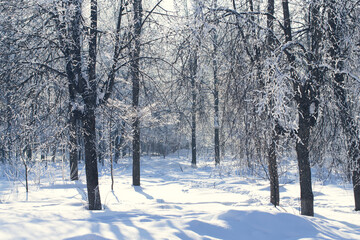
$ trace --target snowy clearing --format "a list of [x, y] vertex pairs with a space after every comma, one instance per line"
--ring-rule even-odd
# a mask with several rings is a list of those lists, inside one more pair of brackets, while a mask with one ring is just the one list
[[35, 177], [30, 183], [30, 191], [27, 197], [22, 182], [8, 181], [4, 170], [0, 182], [0, 239], [93, 239], [97, 240], [108, 239], [277, 239], [360, 239], [360, 214], [353, 210], [353, 195], [351, 185], [325, 185], [314, 182], [313, 187], [315, 198], [315, 217], [305, 217], [299, 215], [299, 186], [294, 175], [294, 183], [281, 185], [281, 200], [279, 208], [274, 208], [269, 202], [269, 184], [266, 180], [237, 175], [232, 161], [225, 162], [219, 167], [214, 167], [212, 162], [200, 161], [197, 169], [190, 168], [187, 157], [143, 157], [142, 162], [142, 170], [141, 187], [131, 187], [131, 171], [132, 167], [130, 159], [122, 159], [115, 167], [115, 179], [114, 192], [110, 191], [111, 180], [108, 166], [100, 168], [100, 183], [101, 197], [104, 207], [102, 211], [86, 211], [86, 190], [84, 168], [82, 164], [79, 182], [62, 181], [61, 162], [41, 169], [40, 185]]

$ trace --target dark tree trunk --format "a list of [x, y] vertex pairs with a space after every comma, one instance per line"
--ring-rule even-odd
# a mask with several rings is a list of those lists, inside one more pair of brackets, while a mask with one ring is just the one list
[[81, 77], [81, 53], [80, 32], [81, 10], [81, 2], [76, 0], [62, 2], [64, 9], [69, 8], [71, 4], [75, 9], [73, 16], [68, 16], [71, 20], [68, 26], [64, 20], [59, 20], [60, 39], [63, 47], [66, 60], [66, 72], [68, 80], [69, 98], [69, 125], [70, 137], [69, 141], [70, 151], [70, 180], [78, 180], [78, 155], [79, 147], [77, 135], [77, 124], [79, 116], [76, 106], [76, 89]]
[[[218, 42], [217, 29], [213, 27], [212, 32], [213, 52], [212, 56], [213, 60], [212, 64], [213, 70], [214, 92], [214, 143], [215, 161], [215, 165], [221, 164], [220, 163], [220, 145], [219, 132], [220, 128], [219, 119], [219, 94], [218, 67], [217, 57], [218, 47]], [[214, 0], [213, 8], [216, 9], [217, 7], [217, 2], [218, 1]], [[215, 25], [217, 26], [218, 25], [218, 21], [215, 20]]]
[[192, 98], [191, 119], [191, 145], [192, 159], [191, 164], [194, 168], [195, 167], [197, 163], [197, 156], [196, 135], [196, 120], [197, 106], [196, 108], [197, 100], [196, 80], [197, 66], [197, 56], [196, 52], [192, 52], [190, 58], [190, 63], [189, 69], [190, 67], [191, 81]]
[[[194, 111], [192, 111], [192, 115], [191, 130], [191, 145], [192, 159], [191, 164], [194, 168], [196, 166], [197, 162], [197, 156], [196, 139], [196, 110]], [[193, 109], [195, 108], [193, 107], [192, 107]], [[193, 105], [195, 105], [194, 103]], [[194, 95], [193, 96], [194, 98]]]
[[25, 158], [23, 158], [23, 162], [25, 169], [25, 181], [26, 193], [28, 193], [28, 173], [29, 169], [28, 164], [31, 162], [32, 158], [32, 150], [30, 145], [28, 144], [27, 144], [24, 150], [25, 156]]
[[[220, 141], [219, 134], [220, 128], [219, 130], [219, 125], [218, 125], [216, 127], [215, 125], [214, 134], [215, 151], [215, 165], [216, 165], [220, 164]], [[218, 121], [219, 115], [217, 114], [215, 121], [217, 121]], [[214, 124], [218, 123], [217, 124], [219, 123], [217, 122]]]
[[121, 156], [124, 157], [126, 154], [125, 139], [125, 121], [123, 121], [121, 130], [120, 131], [120, 136], [119, 143], [121, 152]]
[[72, 110], [71, 111], [72, 106], [70, 103], [69, 109], [70, 108], [69, 113], [70, 111], [69, 122], [69, 129], [70, 135], [69, 139], [70, 143], [70, 156], [69, 154], [70, 160], [70, 177], [71, 181], [78, 180], [78, 156], [79, 148], [77, 136], [78, 130], [77, 132], [77, 127], [76, 120], [77, 122], [76, 112]]
[[26, 193], [28, 193], [28, 166], [26, 162], [27, 161], [24, 161], [25, 171], [25, 175], [26, 189]]
[[360, 155], [359, 149], [360, 139], [359, 140], [357, 125], [351, 115], [351, 110], [347, 100], [347, 96], [344, 84], [346, 77], [345, 73], [340, 73], [343, 69], [344, 66], [343, 55], [345, 55], [344, 50], [341, 49], [340, 44], [342, 33], [343, 24], [337, 15], [337, 1], [331, 0], [329, 5], [328, 14], [328, 25], [331, 27], [329, 32], [331, 45], [330, 50], [330, 54], [332, 58], [332, 68], [339, 72], [333, 74], [334, 79], [333, 84], [334, 93], [337, 99], [337, 105], [339, 109], [341, 123], [344, 131], [347, 137], [348, 147], [348, 156], [351, 162], [352, 177], [355, 203], [355, 210], [358, 211], [360, 210]]
[[139, 120], [137, 116], [133, 123], [133, 148], [133, 185], [136, 186], [140, 186], [140, 137]]
[[54, 162], [56, 161], [56, 157], [57, 147], [55, 144], [52, 148], [52, 154], [51, 161]]
[[6, 133], [7, 153], [8, 161], [12, 161], [12, 122], [11, 122], [13, 117], [12, 116], [11, 100], [10, 96], [11, 96], [10, 92], [7, 92], [5, 96], [6, 100], [6, 120], [7, 124]]
[[[276, 150], [277, 141], [279, 137], [279, 133], [276, 130], [277, 125], [273, 123], [273, 127], [271, 130], [271, 137], [268, 155], [268, 167], [270, 182], [270, 201], [274, 206], [278, 206], [280, 201], [279, 186], [278, 170]], [[274, 0], [268, 0], [267, 7], [267, 14], [268, 12], [267, 19], [267, 40], [269, 56], [271, 56], [274, 50], [275, 44], [275, 39], [273, 31], [274, 21]], [[270, 117], [272, 124], [275, 119], [271, 116]]]
[[268, 12], [267, 19], [267, 41], [268, 47], [272, 52], [274, 47], [275, 42], [273, 30], [274, 24], [274, 14], [275, 10], [274, 5], [274, 0], [268, 0], [267, 7], [267, 14]]
[[[64, 16], [64, 18], [59, 17], [56, 21], [59, 32], [59, 40], [64, 52], [66, 63], [66, 72], [68, 80], [69, 92], [70, 99], [69, 103], [70, 123], [70, 132], [75, 133], [78, 120], [74, 112], [79, 111], [76, 105], [83, 105], [84, 111], [82, 114], [83, 119], [82, 131], [84, 142], [84, 147], [86, 171], [86, 177], [88, 193], [89, 210], [101, 210], [101, 202], [98, 179], [96, 140], [95, 117], [95, 111], [98, 103], [103, 103], [110, 96], [113, 83], [111, 80], [112, 72], [109, 75], [109, 81], [105, 90], [98, 88], [96, 73], [97, 51], [97, 0], [90, 0], [90, 28], [86, 29], [86, 36], [83, 40], [88, 39], [87, 77], [84, 77], [86, 67], [82, 65], [83, 61], [81, 52], [82, 48], [81, 37], [84, 29], [81, 25], [82, 11], [82, 1], [78, 0], [63, 0], [59, 16]], [[78, 149], [73, 149], [70, 151], [71, 165], [71, 179], [78, 179], [76, 166], [77, 164]], [[78, 146], [80, 139], [76, 139], [76, 134], [71, 134], [70, 141], [72, 146]], [[97, 93], [99, 90], [104, 93], [104, 99], [97, 99]], [[66, 11], [63, 9], [69, 9], [70, 7], [75, 11]], [[80, 97], [83, 99], [79, 102], [76, 102]], [[70, 16], [65, 15], [70, 13]]]
[[270, 202], [275, 206], [279, 206], [280, 198], [279, 190], [278, 169], [277, 165], [276, 148], [277, 141], [278, 135], [275, 130], [272, 130], [271, 143], [270, 142], [269, 152], [268, 159], [269, 157], [268, 167], [270, 182]]
[[104, 126], [104, 121], [100, 121], [102, 122], [101, 125], [100, 129], [98, 131], [98, 138], [99, 136], [97, 147], [98, 145], [98, 152], [97, 150], [98, 158], [98, 162], [103, 166], [104, 166], [105, 156], [106, 155], [105, 153], [106, 149], [105, 145], [105, 141], [104, 137], [102, 133], [104, 130], [105, 124]]
[[142, 4], [141, 0], [134, 0], [133, 4], [134, 12], [134, 45], [133, 49], [131, 53], [132, 60], [131, 65], [132, 89], [132, 105], [135, 111], [135, 115], [132, 120], [133, 134], [133, 186], [140, 186], [140, 130], [139, 107], [140, 78], [140, 43], [140, 39], [142, 23]]
[[84, 117], [84, 126], [85, 154], [86, 176], [88, 196], [89, 210], [102, 210], [100, 195], [98, 180], [98, 175], [96, 147], [96, 140], [95, 117], [95, 113], [94, 108], [90, 108], [85, 110]]
[[[353, 183], [354, 194], [355, 206], [355, 211], [360, 211], [360, 172], [357, 168], [357, 170], [353, 171], [352, 179]], [[357, 161], [359, 161], [358, 158]], [[357, 164], [359, 164], [358, 162]]]
[[113, 116], [112, 111], [111, 109], [110, 116], [110, 117], [108, 121], [108, 130], [109, 134], [108, 138], [109, 144], [109, 152], [110, 164], [111, 182], [111, 189], [113, 192], [114, 188], [114, 179], [113, 162], [113, 150], [112, 133], [111, 135], [112, 130], [112, 126]]
[[[307, 82], [301, 84], [297, 78], [293, 69], [292, 76], [294, 84], [295, 98], [298, 105], [298, 116], [299, 120], [298, 127], [298, 138], [296, 145], [296, 149], [298, 161], [301, 198], [301, 215], [314, 216], [313, 201], [314, 199], [312, 190], [311, 171], [309, 157], [309, 146], [308, 146], [310, 135], [311, 121], [312, 117], [310, 113], [311, 98], [312, 88], [311, 83]], [[284, 30], [286, 42], [292, 42], [292, 32], [291, 25], [289, 8], [287, 0], [282, 0], [284, 20]], [[295, 60], [294, 56], [287, 52], [288, 59], [290, 64], [293, 65]]]
[[314, 197], [313, 197], [311, 177], [311, 171], [309, 159], [309, 146], [308, 146], [310, 134], [310, 114], [309, 116], [310, 108], [310, 103], [307, 98], [307, 93], [303, 89], [306, 87], [300, 86], [300, 93], [298, 93], [299, 97], [298, 106], [299, 115], [298, 113], [299, 120], [298, 127], [298, 135], [299, 139], [296, 144], [296, 150], [298, 159], [299, 175], [300, 179], [301, 199], [301, 215], [314, 216], [313, 203]]
[[85, 149], [85, 158], [87, 187], [88, 193], [89, 210], [102, 210], [98, 178], [97, 158], [96, 141], [96, 133], [95, 122], [96, 124], [95, 112], [97, 101], [97, 92], [96, 69], [96, 60], [97, 38], [97, 0], [91, 0], [90, 5], [90, 16], [89, 47], [88, 77], [88, 82], [82, 84], [83, 89], [82, 93], [82, 97], [84, 101], [85, 107], [83, 122]]

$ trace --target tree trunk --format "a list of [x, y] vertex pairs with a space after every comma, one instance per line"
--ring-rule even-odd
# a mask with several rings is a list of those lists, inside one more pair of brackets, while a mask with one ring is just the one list
[[102, 210], [100, 195], [98, 180], [98, 175], [96, 147], [96, 140], [95, 117], [95, 113], [94, 108], [90, 108], [85, 110], [84, 119], [84, 125], [85, 154], [86, 176], [88, 196], [89, 210]]
[[113, 160], [112, 143], [112, 133], [111, 135], [112, 129], [112, 123], [113, 119], [112, 115], [112, 111], [111, 109], [110, 117], [108, 121], [109, 128], [108, 133], [109, 131], [109, 152], [110, 164], [111, 170], [110, 168], [111, 178], [111, 189], [113, 192], [114, 182], [113, 165]]
[[9, 163], [10, 161], [11, 163], [13, 154], [12, 153], [12, 119], [13, 117], [11, 105], [11, 99], [10, 97], [11, 95], [9, 91], [5, 96], [6, 102], [6, 121], [7, 125], [6, 132], [6, 139], [5, 141], [7, 145], [7, 156]]
[[[97, 157], [96, 143], [95, 112], [98, 102], [97, 96], [98, 88], [96, 74], [97, 50], [97, 0], [90, 0], [90, 28], [87, 30], [86, 35], [83, 39], [88, 39], [88, 51], [87, 76], [85, 77], [82, 55], [81, 51], [82, 49], [81, 35], [83, 30], [81, 23], [82, 15], [82, 1], [78, 0], [63, 0], [61, 3], [60, 13], [57, 22], [59, 33], [59, 40], [64, 52], [66, 63], [66, 71], [68, 82], [70, 101], [69, 99], [70, 127], [70, 133], [76, 132], [77, 118], [74, 112], [79, 111], [77, 105], [83, 105], [84, 111], [81, 116], [83, 117], [82, 134], [84, 134], [84, 144], [86, 177], [88, 194], [89, 210], [101, 210], [101, 201], [98, 180]], [[77, 163], [78, 149], [70, 149], [71, 169], [71, 180], [78, 179], [77, 172]], [[72, 146], [78, 146], [80, 139], [76, 139], [76, 134], [71, 134], [70, 141]], [[76, 102], [81, 95], [82, 101]], [[74, 11], [64, 11], [70, 9]]]
[[95, 112], [97, 101], [97, 90], [96, 67], [97, 32], [97, 0], [91, 0], [90, 5], [90, 16], [89, 47], [88, 76], [88, 81], [81, 86], [84, 88], [82, 95], [85, 105], [83, 124], [85, 148], [85, 158], [87, 187], [88, 193], [89, 210], [102, 210], [98, 178], [97, 156], [96, 143], [96, 127], [95, 125], [96, 121]]
[[54, 162], [56, 161], [56, 157], [57, 147], [55, 144], [52, 148], [52, 154], [51, 161]]
[[[191, 132], [191, 145], [192, 159], [191, 164], [194, 168], [196, 166], [197, 162], [197, 156], [196, 139], [196, 111], [194, 110], [192, 112]], [[194, 97], [195, 95], [193, 93], [193, 100], [194, 102]], [[193, 107], [195, 104], [193, 102]], [[195, 108], [194, 107], [191, 108], [193, 109]]]
[[28, 163], [31, 162], [32, 156], [32, 150], [30, 145], [28, 143], [25, 148], [25, 157], [23, 158], [23, 162], [25, 169], [25, 181], [26, 193], [28, 193], [28, 171], [29, 171], [28, 167]]
[[137, 116], [133, 123], [133, 168], [133, 186], [140, 186], [140, 137], [139, 120]]
[[71, 109], [72, 105], [70, 103], [69, 110], [70, 114], [69, 119], [69, 129], [70, 135], [69, 139], [70, 143], [70, 156], [69, 154], [70, 160], [70, 177], [71, 181], [78, 180], [78, 159], [79, 147], [77, 135], [78, 131], [77, 130], [77, 121], [76, 112]]
[[[360, 211], [360, 171], [358, 170], [354, 170], [356, 171], [353, 171], [352, 179], [353, 183], [354, 194], [355, 206], [355, 211]], [[357, 161], [359, 161], [358, 159]], [[358, 162], [357, 164], [359, 164]]]
[[132, 60], [131, 65], [132, 89], [132, 105], [135, 111], [135, 115], [132, 120], [133, 134], [133, 186], [140, 186], [140, 129], [139, 106], [139, 102], [140, 80], [140, 46], [140, 39], [142, 23], [142, 0], [134, 0], [133, 4], [134, 12], [134, 45], [133, 49], [131, 53]]
[[126, 124], [124, 120], [122, 123], [122, 127], [121, 129], [119, 142], [121, 151], [121, 155], [123, 158], [126, 154], [125, 139], [125, 124]]
[[69, 125], [70, 137], [69, 141], [70, 151], [70, 180], [78, 180], [78, 157], [79, 145], [77, 135], [77, 123], [80, 116], [77, 111], [79, 111], [76, 106], [76, 86], [79, 82], [81, 77], [81, 53], [80, 32], [81, 10], [81, 1], [71, 0], [73, 1], [63, 1], [62, 4], [65, 9], [71, 6], [76, 8], [72, 16], [68, 16], [71, 20], [68, 26], [65, 21], [59, 19], [59, 26], [61, 43], [62, 43], [66, 60], [66, 67], [65, 67], [68, 80], [69, 100]]
[[[313, 198], [311, 176], [311, 171], [309, 159], [309, 146], [308, 146], [310, 134], [310, 114], [309, 116], [310, 108], [310, 104], [306, 96], [306, 92], [302, 90], [299, 94], [300, 101], [298, 103], [298, 112], [299, 110], [298, 118], [299, 116], [298, 135], [299, 139], [296, 144], [296, 150], [298, 159], [299, 175], [300, 179], [301, 199], [301, 215], [314, 216], [313, 203], [314, 196]], [[300, 89], [304, 89], [304, 87], [300, 85]]]
[[105, 150], [106, 152], [105, 141], [105, 136], [103, 136], [103, 133], [105, 129], [104, 119], [102, 117], [100, 128], [98, 131], [98, 141], [97, 146], [98, 152], [97, 150], [98, 157], [98, 161], [103, 167], [106, 155]]
[[[291, 75], [292, 75], [296, 100], [298, 105], [298, 116], [299, 120], [298, 127], [298, 138], [296, 145], [296, 149], [298, 161], [301, 198], [301, 215], [314, 216], [313, 203], [313, 196], [311, 178], [311, 171], [309, 157], [309, 151], [308, 144], [310, 136], [311, 121], [310, 106], [311, 102], [309, 98], [311, 94], [312, 88], [311, 83], [307, 82], [300, 84], [293, 69]], [[282, 0], [284, 20], [284, 30], [286, 42], [292, 42], [292, 33], [289, 8], [287, 0]], [[293, 65], [296, 57], [287, 52], [288, 59], [290, 64]]]
[[[214, 143], [215, 161], [215, 165], [221, 164], [220, 163], [220, 148], [219, 131], [220, 127], [219, 120], [219, 94], [218, 67], [217, 57], [218, 47], [218, 42], [217, 29], [213, 27], [212, 32], [213, 52], [212, 56], [213, 60], [212, 64], [213, 70], [214, 92]], [[215, 10], [217, 7], [217, 0], [214, 0], [213, 7]], [[215, 20], [215, 25], [218, 26], [218, 21]]]
[[270, 202], [275, 206], [279, 206], [280, 198], [279, 190], [278, 169], [277, 165], [276, 148], [277, 141], [278, 135], [275, 130], [272, 130], [271, 143], [270, 142], [269, 152], [268, 159], [269, 157], [268, 167], [270, 182]]
[[[270, 201], [274, 206], [278, 206], [280, 201], [279, 186], [278, 170], [276, 150], [277, 141], [279, 137], [279, 133], [276, 130], [277, 124], [275, 119], [271, 115], [270, 117], [271, 123], [273, 126], [271, 130], [271, 137], [268, 155], [268, 167], [270, 182]], [[267, 37], [268, 51], [270, 58], [272, 55], [274, 50], [275, 44], [275, 39], [273, 31], [274, 21], [274, 0], [268, 0], [267, 9]], [[270, 108], [272, 109], [272, 105]]]
[[196, 115], [197, 111], [196, 104], [197, 98], [196, 83], [197, 63], [197, 56], [196, 52], [192, 52], [190, 58], [190, 67], [189, 65], [191, 77], [192, 97], [191, 120], [191, 144], [192, 160], [191, 164], [194, 168], [195, 167], [197, 163], [197, 156], [196, 135]]
[[26, 161], [24, 161], [25, 171], [25, 175], [26, 189], [26, 193], [28, 193], [28, 166]]

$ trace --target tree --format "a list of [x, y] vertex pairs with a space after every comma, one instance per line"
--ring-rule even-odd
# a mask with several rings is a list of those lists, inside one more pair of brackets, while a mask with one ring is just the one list
[[[297, 72], [296, 73], [295, 59], [296, 59], [295, 55], [285, 48], [286, 53], [289, 63], [292, 68], [290, 72], [293, 83], [293, 88], [295, 92], [295, 100], [297, 104], [298, 118], [298, 125], [296, 147], [298, 162], [300, 183], [301, 205], [301, 215], [314, 216], [313, 204], [314, 198], [312, 190], [311, 174], [311, 170], [309, 156], [309, 149], [310, 129], [316, 124], [317, 100], [316, 82], [312, 79], [305, 79], [305, 81], [301, 81]], [[287, 0], [282, 2], [283, 8], [285, 41], [288, 46], [292, 46], [292, 32], [289, 7]]]
[[345, 35], [345, 27], [348, 14], [343, 12], [336, 1], [332, 0], [329, 3], [329, 7], [327, 13], [329, 29], [328, 35], [330, 43], [329, 54], [331, 58], [330, 65], [331, 69], [330, 76], [332, 79], [333, 90], [337, 100], [337, 104], [339, 111], [342, 127], [346, 135], [348, 144], [348, 156], [351, 162], [352, 178], [355, 202], [355, 211], [360, 211], [360, 155], [359, 148], [360, 140], [358, 134], [358, 127], [351, 115], [351, 110], [347, 98], [347, 94], [345, 88], [345, 82], [347, 79], [347, 74], [343, 72], [345, 67], [345, 62], [348, 56], [347, 49], [343, 47], [343, 35]]
[[[279, 187], [278, 170], [276, 152], [276, 147], [278, 140], [280, 132], [279, 130], [281, 129], [278, 122], [272, 119], [273, 129], [271, 129], [271, 137], [268, 156], [269, 160], [268, 167], [270, 182], [270, 201], [274, 206], [278, 206], [280, 201]], [[274, 4], [274, 0], [268, 0], [267, 5], [267, 47], [269, 50], [270, 56], [273, 54], [275, 46], [274, 25], [274, 17], [275, 11]], [[270, 110], [272, 107], [270, 104]], [[271, 119], [271, 113], [270, 116]]]
[[133, 134], [133, 186], [140, 186], [140, 132], [140, 128], [139, 103], [140, 81], [140, 58], [141, 44], [140, 40], [142, 24], [142, 0], [134, 0], [133, 5], [134, 12], [134, 16], [133, 21], [134, 21], [133, 30], [133, 45], [131, 53], [131, 61], [130, 74], [132, 82], [132, 104], [134, 111], [134, 116], [132, 120]]
[[[70, 95], [70, 103], [73, 110], [75, 107], [80, 107], [82, 114], [84, 140], [86, 173], [89, 206], [89, 210], [98, 210], [102, 209], [98, 179], [96, 137], [96, 110], [100, 104], [105, 103], [110, 97], [114, 84], [116, 71], [119, 69], [118, 62], [120, 53], [124, 48], [120, 39], [120, 30], [124, 7], [124, 2], [120, 1], [120, 7], [115, 32], [113, 56], [111, 67], [107, 75], [108, 78], [101, 84], [96, 73], [97, 66], [98, 36], [99, 31], [98, 26], [98, 8], [96, 0], [90, 0], [90, 10], [89, 19], [90, 25], [88, 33], [81, 24], [82, 12], [82, 1], [77, 0], [67, 1], [63, 0], [58, 8], [59, 9], [55, 15], [59, 17], [55, 20], [59, 29], [59, 37], [66, 61], [65, 66]], [[87, 38], [87, 49], [82, 49], [82, 42]], [[70, 11], [63, 12], [64, 7]], [[75, 99], [80, 102], [71, 102]]]
[[[213, 79], [213, 84], [214, 106], [214, 153], [215, 165], [220, 164], [220, 138], [219, 140], [220, 135], [219, 130], [220, 130], [219, 101], [219, 90], [218, 67], [218, 62], [217, 58], [218, 52], [218, 33], [217, 35], [218, 20], [216, 15], [214, 12], [214, 26], [211, 30], [211, 35], [213, 47], [212, 57]], [[213, 8], [216, 9], [217, 7], [217, 0], [213, 0]]]

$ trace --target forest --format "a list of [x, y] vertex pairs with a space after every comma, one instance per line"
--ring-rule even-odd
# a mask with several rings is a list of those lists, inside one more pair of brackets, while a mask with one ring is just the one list
[[269, 187], [268, 200], [275, 207], [281, 205], [281, 176], [289, 170], [288, 158], [296, 161], [301, 215], [314, 216], [313, 170], [323, 177], [336, 176], [345, 184], [352, 184], [353, 210], [360, 211], [360, 107], [360, 0], [260, 0], [150, 0], [0, 0], [0, 163], [11, 181], [22, 179], [27, 192], [31, 183], [28, 179], [38, 164], [45, 166], [60, 162], [68, 169], [66, 179], [78, 182], [81, 165], [85, 166], [87, 210], [102, 210], [104, 196], [100, 196], [99, 167], [109, 169], [112, 191], [114, 187], [114, 168], [126, 158], [131, 158], [132, 186], [141, 186], [142, 159], [146, 156], [156, 156], [164, 160], [153, 163], [166, 165], [166, 156], [187, 150], [187, 165], [196, 170], [204, 155], [217, 169], [230, 160], [238, 171], [267, 180]]

